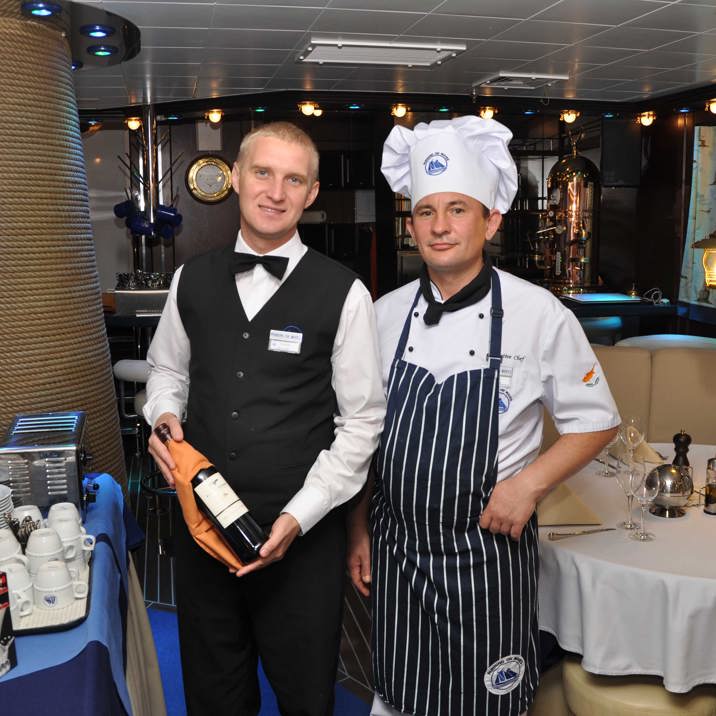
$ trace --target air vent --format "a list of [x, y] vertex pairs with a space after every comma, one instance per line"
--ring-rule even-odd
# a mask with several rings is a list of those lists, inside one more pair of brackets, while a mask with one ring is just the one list
[[48, 431], [57, 432], [75, 432], [79, 419], [78, 413], [59, 413], [57, 414], [51, 414], [29, 415], [19, 417], [13, 425], [9, 434], [10, 436], [23, 434], [44, 433]]
[[298, 57], [296, 61], [311, 64], [392, 65], [415, 67], [431, 67], [440, 65], [466, 49], [465, 43], [451, 43], [435, 42], [428, 44], [422, 43], [389, 42], [378, 40], [352, 40], [325, 38], [312, 38], [306, 49]]
[[491, 75], [475, 82], [472, 85], [474, 90], [480, 89], [531, 90], [536, 90], [546, 86], [551, 86], [556, 82], [568, 80], [570, 75], [560, 74], [547, 74], [501, 71], [496, 74]]

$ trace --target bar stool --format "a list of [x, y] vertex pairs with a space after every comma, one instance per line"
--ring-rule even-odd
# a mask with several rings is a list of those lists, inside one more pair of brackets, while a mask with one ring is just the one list
[[665, 348], [688, 348], [711, 349], [716, 350], [716, 338], [708, 337], [679, 334], [652, 334], [654, 335], [636, 336], [623, 339], [617, 342], [616, 345], [638, 347], [654, 350]]
[[[113, 366], [113, 373], [117, 381], [118, 403], [118, 409], [121, 418], [134, 421], [134, 430], [137, 440], [136, 455], [142, 454], [144, 441], [142, 410], [146, 401], [146, 391], [142, 388], [137, 391], [137, 384], [146, 384], [150, 370], [146, 360], [123, 359], [116, 362]], [[132, 395], [127, 395], [127, 383], [134, 383], [134, 391]]]
[[716, 716], [716, 687], [708, 685], [696, 687], [686, 694], [671, 693], [665, 689], [659, 677], [620, 676], [597, 676], [589, 673], [582, 668], [577, 657], [567, 657], [563, 664], [563, 685], [570, 716], [634, 716], [639, 713], [651, 716]]

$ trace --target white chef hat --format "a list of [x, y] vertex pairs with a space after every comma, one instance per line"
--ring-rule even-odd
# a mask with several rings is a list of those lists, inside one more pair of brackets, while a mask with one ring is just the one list
[[512, 135], [509, 129], [497, 121], [473, 116], [465, 116], [450, 120], [440, 120], [418, 124], [411, 130], [401, 126], [394, 126], [384, 144], [381, 170], [393, 191], [410, 196], [414, 207], [424, 196], [438, 192], [458, 192], [475, 198], [489, 209], [496, 209], [503, 214], [509, 210], [517, 190], [517, 169], [508, 148]]

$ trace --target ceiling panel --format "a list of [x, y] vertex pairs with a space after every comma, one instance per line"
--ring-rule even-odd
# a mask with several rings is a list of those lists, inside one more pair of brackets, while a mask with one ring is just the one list
[[554, 0], [550, 2], [546, 0], [478, 0], [447, 0], [438, 9], [439, 13], [448, 14], [470, 15], [478, 13], [483, 16], [509, 18], [526, 19], [554, 4]]
[[216, 29], [225, 28], [276, 30], [297, 30], [304, 31], [308, 29], [321, 13], [321, 8], [304, 8], [267, 6], [261, 5], [250, 6], [225, 4], [215, 6], [213, 16], [212, 27]]
[[330, 0], [327, 6], [333, 9], [385, 10], [389, 9], [393, 11], [418, 12], [429, 12], [441, 6], [442, 0], [392, 0], [388, 3], [384, 0]]
[[691, 32], [702, 32], [716, 28], [716, 7], [689, 5], [670, 5], [631, 22], [630, 26], [658, 29], [679, 30]]
[[627, 26], [622, 26], [606, 31], [590, 39], [589, 43], [591, 46], [624, 48], [638, 50], [648, 50], [669, 43], [677, 41], [688, 36], [689, 33], [673, 31], [646, 29]]
[[422, 13], [412, 13], [383, 11], [339, 10], [325, 9], [310, 29], [314, 31], [325, 32], [345, 32], [387, 34], [399, 34], [405, 32], [418, 20], [422, 17]]
[[563, 47], [562, 45], [552, 44], [546, 44], [535, 42], [509, 42], [497, 40], [491, 40], [480, 44], [469, 52], [471, 57], [484, 57], [500, 59], [511, 59], [527, 61], [536, 59]]
[[561, 49], [554, 53], [550, 54], [550, 59], [559, 60], [572, 60], [585, 63], [594, 64], [606, 64], [635, 55], [635, 50], [626, 49], [595, 47], [588, 46], [588, 43], [577, 44]]
[[437, 38], [443, 37], [478, 39], [488, 39], [508, 29], [516, 24], [516, 20], [450, 15], [432, 14], [420, 20], [410, 27], [409, 34], [414, 35], [431, 35]]
[[208, 40], [209, 30], [205, 28], [169, 28], [143, 27], [141, 31], [141, 42], [143, 48], [152, 47], [171, 47], [194, 46], [205, 46]]
[[562, 2], [556, 3], [536, 16], [539, 20], [557, 20], [575, 23], [588, 23], [612, 25], [618, 25], [648, 13], [654, 12], [669, 3], [660, 3], [648, 2], [644, 0], [597, 0], [593, 2], [585, 2], [581, 0], [562, 0]]
[[532, 42], [537, 39], [541, 42], [546, 42], [566, 44], [574, 44], [610, 28], [605, 25], [578, 24], [550, 21], [530, 20], [521, 23], [503, 33], [498, 39], [522, 42]]
[[211, 46], [218, 48], [253, 48], [287, 50], [293, 49], [304, 36], [304, 32], [275, 30], [271, 31], [263, 30], [259, 32], [247, 29], [228, 29], [212, 28], [211, 33]]
[[210, 27], [213, 10], [213, 3], [206, 3], [198, 2], [192, 3], [164, 2], [120, 1], [106, 0], [102, 4], [103, 9], [117, 14], [129, 20], [139, 26], [164, 27]]

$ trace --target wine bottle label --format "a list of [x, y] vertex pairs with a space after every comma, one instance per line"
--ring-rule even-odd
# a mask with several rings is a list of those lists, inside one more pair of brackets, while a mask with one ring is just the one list
[[220, 473], [216, 472], [193, 489], [200, 496], [206, 506], [218, 520], [224, 529], [249, 511], [248, 509], [231, 487], [221, 475]]

